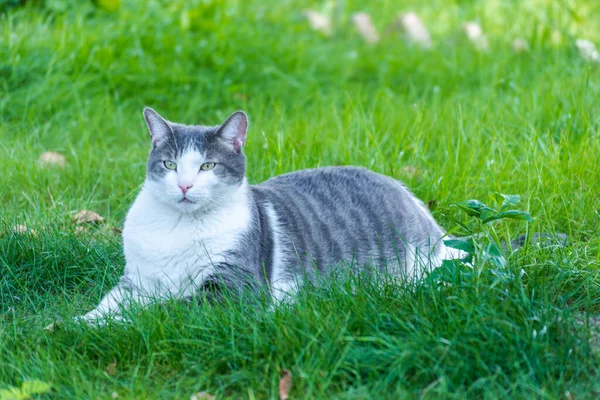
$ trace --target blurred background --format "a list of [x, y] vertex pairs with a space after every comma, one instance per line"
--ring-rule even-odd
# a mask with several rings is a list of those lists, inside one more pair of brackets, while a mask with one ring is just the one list
[[[586, 179], [599, 171], [595, 166], [579, 160], [597, 157], [598, 140], [587, 142], [598, 129], [598, 62], [582, 55], [575, 41], [582, 38], [596, 44], [600, 39], [600, 2], [563, 0], [351, 1], [270, 1], [200, 0], [148, 1], [88, 0], [0, 0], [0, 117], [2, 189], [0, 198], [8, 215], [33, 210], [45, 214], [92, 207], [118, 225], [143, 180], [149, 141], [140, 110], [149, 105], [171, 120], [191, 124], [217, 125], [236, 109], [246, 110], [251, 122], [247, 150], [250, 181], [257, 182], [286, 171], [323, 165], [357, 164], [403, 179], [424, 201], [443, 205], [496, 191], [521, 193], [525, 197], [556, 211], [552, 220], [561, 225], [598, 217], [581, 210], [598, 202], [586, 192], [598, 190], [598, 184]], [[428, 32], [430, 45], [414, 40], [400, 18], [412, 11]], [[39, 162], [40, 155], [49, 151], [62, 155], [64, 167], [55, 168]], [[465, 24], [472, 22], [481, 30], [477, 39]]]

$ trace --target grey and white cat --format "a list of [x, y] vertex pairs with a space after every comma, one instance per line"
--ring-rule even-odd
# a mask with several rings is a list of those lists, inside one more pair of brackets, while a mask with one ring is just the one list
[[442, 260], [463, 257], [460, 251], [445, 247], [442, 240], [446, 234], [422, 203], [397, 180], [361, 168], [349, 167], [331, 167], [299, 171], [282, 175], [256, 185], [249, 185], [245, 176], [246, 162], [242, 149], [246, 141], [248, 122], [246, 114], [240, 111], [233, 113], [221, 126], [187, 126], [167, 121], [149, 107], [143, 112], [152, 140], [145, 183], [126, 217], [123, 233], [126, 266], [119, 284], [106, 295], [95, 309], [79, 318], [89, 322], [110, 313], [117, 317], [130, 300], [144, 305], [152, 299], [191, 297], [201, 290], [222, 285], [235, 291], [261, 286], [269, 290], [275, 303], [292, 298], [305, 281], [349, 264], [377, 266], [401, 278], [419, 278], [422, 272], [439, 266]]

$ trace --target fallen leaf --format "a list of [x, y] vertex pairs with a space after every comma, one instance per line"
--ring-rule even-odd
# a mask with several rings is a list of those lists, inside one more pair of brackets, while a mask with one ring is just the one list
[[59, 329], [59, 323], [55, 321], [44, 327], [44, 330], [50, 332], [48, 333], [53, 333]]
[[82, 226], [79, 226], [75, 227], [74, 233], [80, 235], [78, 234], [83, 234], [88, 232], [88, 229], [86, 227]]
[[92, 211], [86, 210], [82, 210], [75, 213], [72, 217], [73, 221], [78, 224], [90, 223], [101, 224], [105, 219], [98, 214]]
[[423, 48], [432, 48], [432, 41], [431, 36], [427, 28], [415, 12], [410, 12], [409, 13], [401, 14], [397, 19], [395, 25], [401, 29], [402, 29], [405, 34], [407, 40], [413, 43], [417, 44]]
[[600, 63], [600, 54], [592, 41], [585, 39], [578, 39], [574, 42], [578, 50], [579, 54], [581, 58], [587, 61], [598, 62]]
[[106, 373], [107, 371], [108, 375], [113, 376], [116, 372], [117, 364], [116, 360], [113, 360], [113, 362], [109, 364], [108, 365], [106, 368]]
[[290, 371], [286, 369], [285, 368], [282, 372], [282, 378], [280, 379], [279, 386], [279, 394], [280, 400], [287, 400], [289, 397], [289, 392], [292, 386], [292, 375]]
[[53, 166], [64, 167], [66, 164], [66, 158], [62, 154], [55, 152], [49, 151], [51, 152], [45, 152], [41, 154], [39, 160], [43, 165], [48, 166]]
[[370, 17], [367, 13], [363, 12], [359, 12], [352, 16], [352, 21], [354, 25], [358, 31], [361, 37], [368, 43], [372, 44], [377, 43], [380, 39], [379, 35]]
[[311, 10], [307, 10], [302, 14], [307, 18], [312, 29], [320, 32], [327, 36], [331, 35], [332, 31], [332, 27], [330, 18], [323, 14], [316, 11]]
[[20, 234], [26, 234], [37, 235], [37, 231], [33, 229], [31, 229], [24, 225], [18, 224], [12, 228], [13, 233]]
[[489, 43], [487, 39], [483, 33], [481, 26], [476, 22], [467, 22], [463, 24], [463, 30], [469, 40], [470, 40], [477, 50], [482, 51], [489, 49]]
[[513, 50], [518, 53], [525, 52], [529, 50], [529, 46], [527, 41], [521, 38], [517, 38], [513, 41], [512, 46]]
[[571, 391], [566, 391], [565, 394], [565, 398], [568, 400], [573, 400], [575, 399], [573, 395], [569, 392]]
[[190, 400], [215, 400], [216, 398], [215, 396], [207, 392], [203, 391], [201, 392], [199, 392], [194, 395], [191, 396]]

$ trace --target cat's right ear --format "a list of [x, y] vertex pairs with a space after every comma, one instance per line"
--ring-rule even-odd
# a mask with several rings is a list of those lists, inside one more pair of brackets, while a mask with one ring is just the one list
[[157, 112], [150, 108], [146, 107], [143, 112], [146, 123], [148, 127], [153, 144], [157, 143], [159, 141], [168, 135], [172, 134], [171, 128], [166, 120], [160, 116]]

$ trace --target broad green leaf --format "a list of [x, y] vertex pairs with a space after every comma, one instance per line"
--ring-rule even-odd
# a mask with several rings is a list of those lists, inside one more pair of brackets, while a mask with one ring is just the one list
[[497, 214], [498, 213], [494, 210], [489, 209], [485, 209], [483, 210], [482, 211], [480, 217], [481, 220], [487, 220], [491, 218], [494, 218]]
[[500, 214], [497, 215], [502, 218], [506, 218], [524, 220], [531, 223], [533, 220], [529, 213], [524, 211], [514, 210], [509, 210], [498, 213]]
[[27, 397], [24, 397], [23, 394], [18, 388], [11, 387], [9, 388], [0, 390], [0, 400], [16, 400], [27, 399]]
[[464, 251], [470, 254], [474, 253], [475, 250], [473, 244], [472, 238], [468, 237], [469, 238], [456, 238], [448, 239], [443, 241], [446, 246], [452, 248]]
[[513, 219], [524, 220], [530, 223], [533, 222], [532, 218], [529, 213], [523, 211], [515, 210], [507, 210], [509, 211], [504, 211], [490, 217], [483, 219], [483, 223], [487, 223], [493, 221], [501, 219]]
[[51, 390], [51, 385], [45, 382], [38, 380], [32, 380], [28, 381], [24, 381], [21, 386], [21, 390], [25, 393], [32, 394], [42, 394], [47, 392]]
[[482, 254], [484, 260], [489, 262], [497, 268], [504, 268], [506, 265], [506, 261], [499, 246], [494, 243], [491, 243], [485, 247], [483, 251], [483, 256]]
[[0, 390], [0, 400], [26, 400], [31, 399], [33, 395], [48, 393], [51, 389], [51, 385], [45, 382], [38, 380], [33, 380], [29, 381], [24, 381], [20, 388], [14, 387], [10, 387], [6, 389]]
[[470, 216], [481, 217], [482, 212], [486, 211], [487, 212], [496, 212], [496, 211], [478, 200], [468, 200], [468, 201], [456, 203], [457, 206], [464, 211]]
[[516, 206], [520, 201], [521, 199], [520, 195], [510, 195], [499, 193], [493, 193], [493, 195], [495, 199], [498, 203], [502, 201], [500, 208], [502, 210], [508, 207]]

